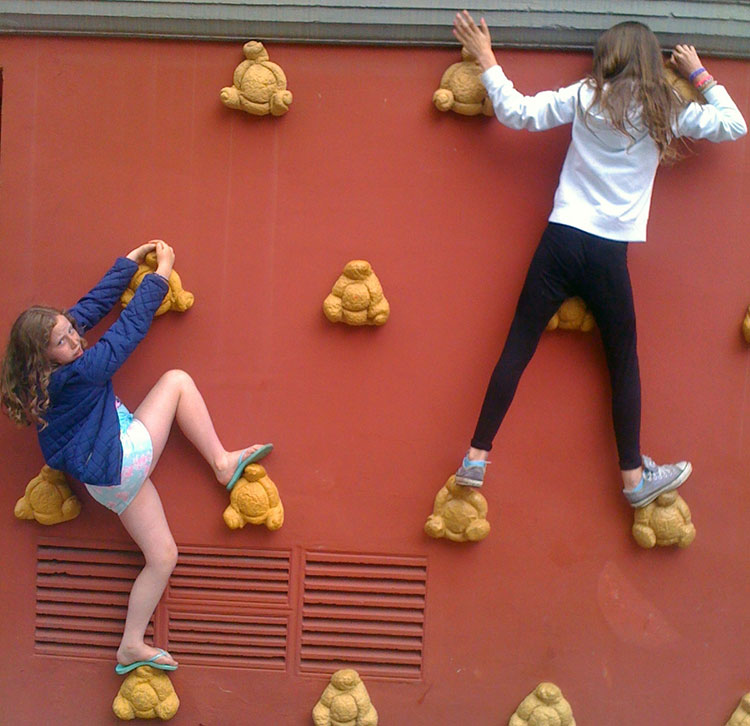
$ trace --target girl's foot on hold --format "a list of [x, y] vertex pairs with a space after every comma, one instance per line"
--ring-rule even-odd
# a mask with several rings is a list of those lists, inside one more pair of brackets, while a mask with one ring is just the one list
[[168, 665], [176, 668], [178, 664], [170, 654], [161, 649], [150, 646], [145, 643], [142, 643], [136, 646], [129, 647], [121, 645], [117, 652], [116, 660], [120, 666], [127, 666], [133, 663], [151, 661], [155, 667]]
[[658, 466], [649, 456], [642, 456], [643, 472], [640, 482], [633, 489], [623, 489], [623, 493], [632, 507], [637, 508], [646, 507], [663, 493], [676, 489], [689, 477], [692, 471], [692, 466], [690, 462], [682, 461], [672, 464]]
[[222, 486], [226, 486], [233, 477], [240, 462], [246, 459], [252, 454], [266, 445], [256, 444], [245, 449], [229, 452], [225, 452], [215, 460], [213, 468], [217, 480]]
[[462, 486], [466, 486], [478, 488], [482, 486], [487, 465], [489, 462], [485, 459], [473, 459], [469, 457], [471, 453], [471, 449], [464, 458], [461, 465], [456, 472], [455, 477], [456, 483]]

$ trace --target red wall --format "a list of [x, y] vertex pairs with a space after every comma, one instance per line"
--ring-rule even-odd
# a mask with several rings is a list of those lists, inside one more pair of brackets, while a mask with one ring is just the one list
[[[277, 447], [267, 466], [286, 507], [286, 524], [276, 534], [250, 527], [231, 533], [220, 519], [228, 498], [184, 438], [175, 432], [154, 477], [179, 546], [288, 553], [290, 561], [287, 652], [280, 671], [184, 663], [172, 679], [183, 703], [174, 723], [303, 725], [328, 679], [299, 666], [304, 559], [319, 552], [426, 560], [423, 643], [419, 677], [365, 677], [384, 726], [468, 723], [485, 726], [505, 723], [522, 698], [542, 679], [560, 684], [580, 724], [722, 724], [750, 685], [747, 663], [750, 590], [748, 577], [748, 354], [738, 330], [748, 300], [748, 144], [695, 144], [689, 157], [657, 178], [648, 243], [629, 250], [640, 333], [644, 450], [659, 460], [692, 459], [695, 474], [681, 491], [691, 508], [699, 536], [688, 550], [643, 551], [631, 539], [632, 513], [622, 498], [610, 422], [606, 368], [597, 335], [548, 334], [539, 347], [497, 441], [486, 487], [493, 532], [481, 544], [457, 545], [428, 539], [421, 531], [436, 492], [456, 465], [472, 432], [484, 388], [508, 327], [526, 267], [545, 223], [570, 131], [564, 128], [537, 135], [508, 131], [492, 120], [438, 113], [430, 98], [456, 50], [273, 45], [270, 57], [284, 68], [295, 99], [286, 117], [253, 118], [221, 106], [218, 96], [241, 57], [240, 44], [0, 38], [3, 77], [0, 217], [2, 245], [0, 328], [5, 336], [14, 316], [31, 303], [71, 304], [118, 255], [155, 236], [170, 241], [177, 250], [176, 267], [197, 303], [187, 314], [162, 317], [114, 381], [120, 397], [133, 409], [163, 370], [180, 366], [195, 376], [227, 447], [271, 440]], [[0, 440], [5, 480], [3, 491], [0, 722], [15, 723], [115, 722], [109, 707], [121, 680], [113, 672], [116, 631], [102, 652], [47, 655], [34, 645], [38, 543], [127, 545], [128, 537], [114, 517], [83, 494], [84, 512], [73, 522], [49, 528], [12, 518], [13, 504], [43, 462], [32, 432], [1, 421]], [[352, 258], [370, 259], [392, 306], [391, 320], [382, 329], [349, 329], [326, 322], [320, 305], [345, 263]], [[586, 72], [586, 54], [514, 52], [501, 54], [507, 71], [525, 93], [566, 84]], [[746, 62], [706, 59], [746, 115], [750, 114], [750, 67]]]

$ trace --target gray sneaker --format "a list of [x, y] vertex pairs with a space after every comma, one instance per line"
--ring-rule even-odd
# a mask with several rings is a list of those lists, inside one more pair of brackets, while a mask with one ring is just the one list
[[651, 458], [644, 455], [642, 459], [643, 463], [643, 478], [637, 489], [632, 491], [623, 490], [624, 495], [633, 508], [645, 507], [656, 499], [661, 494], [675, 489], [685, 482], [692, 472], [692, 466], [690, 462], [682, 461], [672, 464], [657, 466]]
[[455, 477], [456, 483], [462, 486], [468, 486], [478, 488], [482, 486], [485, 472], [488, 461], [471, 460], [465, 455], [461, 465], [456, 472]]

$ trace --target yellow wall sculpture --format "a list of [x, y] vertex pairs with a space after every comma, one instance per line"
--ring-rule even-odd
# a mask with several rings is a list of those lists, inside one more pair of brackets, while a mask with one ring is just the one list
[[688, 102], [697, 102], [702, 104], [706, 103], [704, 96], [694, 87], [692, 83], [674, 70], [670, 65], [665, 65], [665, 75], [667, 80], [683, 99]]
[[481, 69], [472, 55], [462, 48], [461, 53], [462, 61], [451, 65], [442, 76], [439, 89], [433, 93], [433, 104], [441, 111], [446, 112], [450, 110], [462, 115], [476, 115], [483, 114], [491, 117], [494, 113], [492, 104], [480, 79]]
[[292, 101], [292, 94], [287, 88], [287, 79], [281, 67], [269, 60], [269, 56], [261, 42], [249, 41], [242, 48], [246, 59], [236, 67], [233, 76], [233, 86], [222, 88], [220, 94], [221, 101], [229, 108], [242, 110], [253, 115], [266, 115], [281, 116], [287, 112]]
[[265, 469], [257, 463], [251, 463], [246, 466], [242, 476], [233, 487], [230, 494], [230, 503], [223, 513], [223, 519], [230, 529], [241, 529], [248, 523], [256, 525], [264, 525], [270, 530], [278, 530], [284, 523], [284, 510], [277, 488], [272, 480], [268, 477]]
[[357, 671], [350, 669], [344, 669], [336, 672], [332, 675], [330, 683], [326, 688], [314, 708], [312, 714], [315, 726], [378, 726], [378, 715], [372, 703], [366, 688]]
[[455, 475], [451, 475], [444, 486], [440, 489], [435, 498], [433, 512], [425, 522], [424, 530], [430, 537], [443, 538], [458, 542], [483, 540], [490, 532], [490, 524], [486, 517], [488, 510], [486, 499], [476, 489], [455, 484]]
[[[192, 307], [195, 295], [183, 289], [181, 278], [176, 271], [172, 270], [168, 279], [169, 288], [160, 306], [155, 312], [155, 316], [161, 315], [170, 310], [178, 312], [183, 312]], [[138, 269], [131, 279], [126, 289], [121, 296], [121, 303], [123, 307], [127, 306], [144, 277], [148, 274], [156, 271], [157, 267], [156, 253], [151, 252], [146, 257], [143, 263], [139, 264]]]
[[514, 714], [510, 717], [509, 726], [575, 726], [575, 722], [570, 705], [563, 696], [559, 687], [552, 683], [545, 682], [538, 685], [532, 693], [523, 700]]
[[742, 333], [744, 338], [746, 342], [750, 344], [750, 305], [747, 310], [741, 326]]
[[632, 533], [637, 543], [643, 548], [651, 548], [656, 545], [663, 546], [676, 545], [681, 548], [687, 547], [695, 540], [696, 530], [691, 520], [691, 514], [687, 504], [675, 491], [662, 493], [655, 501], [644, 507], [635, 509]]
[[546, 329], [549, 331], [558, 329], [563, 330], [580, 330], [583, 332], [588, 332], [593, 329], [595, 323], [593, 315], [589, 312], [583, 300], [579, 297], [573, 297], [564, 301], [558, 310], [548, 323]]
[[81, 504], [78, 498], [72, 493], [64, 474], [45, 465], [40, 471], [38, 475], [29, 481], [26, 487], [24, 496], [17, 501], [14, 510], [15, 516], [20, 519], [34, 519], [41, 524], [48, 525], [56, 524], [74, 519], [80, 514]]
[[348, 262], [323, 304], [323, 312], [330, 322], [343, 322], [352, 326], [373, 325], [379, 326], [385, 324], [390, 314], [390, 306], [383, 293], [382, 287], [369, 262], [362, 260], [353, 260]]
[[179, 699], [169, 678], [164, 671], [147, 666], [140, 666], [125, 678], [114, 700], [112, 707], [115, 714], [120, 720], [147, 719], [158, 718], [162, 720], [168, 720], [175, 716], [180, 704]]
[[725, 726], [750, 726], [750, 693], [746, 693], [743, 697], [727, 723]]

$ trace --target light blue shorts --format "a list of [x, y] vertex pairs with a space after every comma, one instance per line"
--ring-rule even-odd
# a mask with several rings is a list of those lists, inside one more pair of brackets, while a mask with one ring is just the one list
[[120, 484], [113, 486], [98, 486], [85, 484], [86, 489], [96, 501], [119, 515], [130, 505], [147, 478], [153, 457], [153, 446], [148, 430], [142, 422], [134, 418], [125, 406], [116, 397], [116, 408], [120, 430], [120, 437], [123, 453]]

